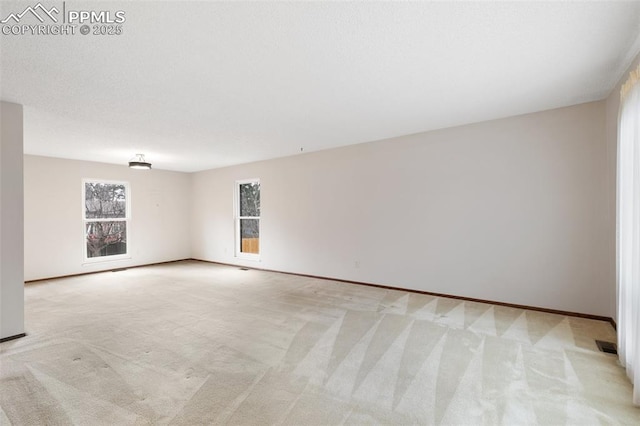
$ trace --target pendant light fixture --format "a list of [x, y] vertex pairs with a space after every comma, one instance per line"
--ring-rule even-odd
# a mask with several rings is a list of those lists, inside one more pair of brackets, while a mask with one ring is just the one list
[[129, 161], [129, 168], [136, 169], [141, 169], [148, 170], [152, 168], [150, 163], [146, 162], [145, 158], [143, 154], [136, 154], [134, 158]]

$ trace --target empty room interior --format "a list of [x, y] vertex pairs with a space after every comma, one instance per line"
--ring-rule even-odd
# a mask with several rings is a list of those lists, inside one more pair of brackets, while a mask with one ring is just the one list
[[47, 1], [1, 1], [0, 6], [0, 425], [284, 424], [288, 425], [447, 424], [547, 425], [640, 424], [640, 22], [640, 1], [472, 2], [337, 2]]

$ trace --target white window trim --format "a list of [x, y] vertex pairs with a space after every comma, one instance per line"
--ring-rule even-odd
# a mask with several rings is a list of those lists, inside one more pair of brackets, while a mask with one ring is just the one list
[[[81, 235], [82, 239], [82, 248], [83, 264], [93, 264], [131, 259], [131, 215], [131, 188], [129, 182], [95, 178], [83, 178], [81, 184], [81, 207], [82, 229]], [[126, 197], [126, 214], [124, 219], [117, 218], [97, 219], [86, 219], [85, 214], [85, 187], [86, 183], [97, 183], [118, 184], [125, 185]], [[125, 221], [127, 233], [127, 253], [119, 255], [114, 255], [95, 257], [91, 258], [87, 256], [86, 227], [87, 222], [96, 222], [98, 221]]]
[[239, 259], [245, 260], [260, 261], [260, 257], [262, 252], [262, 246], [260, 243], [259, 254], [249, 253], [245, 253], [241, 251], [240, 220], [243, 219], [257, 219], [259, 226], [261, 236], [261, 218], [252, 216], [240, 216], [240, 185], [250, 183], [256, 183], [260, 184], [260, 178], [253, 178], [251, 179], [236, 180], [234, 190], [234, 214], [235, 248], [235, 257]]

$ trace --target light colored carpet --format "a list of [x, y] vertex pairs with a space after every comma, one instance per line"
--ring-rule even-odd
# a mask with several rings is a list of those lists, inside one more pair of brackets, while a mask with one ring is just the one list
[[614, 341], [616, 335], [609, 323], [382, 289], [189, 261], [36, 283], [25, 286], [27, 338], [1, 344], [0, 425], [52, 424], [107, 425], [132, 424], [290, 424], [301, 425], [374, 424], [640, 424], [640, 411], [631, 405], [631, 388], [615, 356], [599, 353], [593, 339]]

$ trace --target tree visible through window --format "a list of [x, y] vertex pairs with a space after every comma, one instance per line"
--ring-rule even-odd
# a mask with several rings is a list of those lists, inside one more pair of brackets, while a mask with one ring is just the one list
[[236, 237], [237, 254], [243, 254], [258, 255], [260, 251], [259, 248], [260, 223], [260, 182], [257, 180], [245, 181], [237, 182], [237, 196], [238, 204], [237, 209], [236, 232], [237, 238]]
[[110, 256], [127, 255], [127, 221], [129, 217], [128, 208], [128, 185], [124, 183], [85, 181], [84, 186], [84, 212], [85, 242], [86, 246], [85, 255], [87, 259]]

